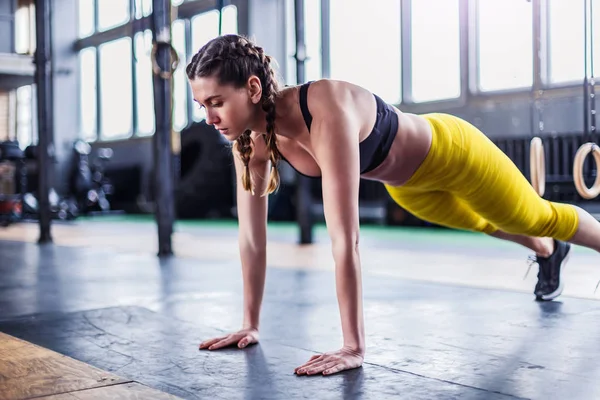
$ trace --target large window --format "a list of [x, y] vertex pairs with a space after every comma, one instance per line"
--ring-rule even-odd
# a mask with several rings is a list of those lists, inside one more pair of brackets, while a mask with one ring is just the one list
[[[593, 52], [594, 74], [596, 77], [600, 76], [600, 2], [596, 0], [588, 2], [594, 7], [591, 13], [587, 12], [593, 20], [593, 27], [588, 24], [588, 29], [593, 28], [593, 44], [594, 48]], [[588, 63], [591, 63], [591, 53], [589, 53], [588, 58]], [[591, 46], [590, 40], [588, 40], [588, 46]], [[589, 34], [591, 39], [592, 32], [590, 30]]]
[[460, 97], [460, 40], [459, 17], [459, 0], [418, 0], [411, 3], [411, 60], [412, 82], [412, 101], [419, 102]]
[[131, 135], [133, 102], [132, 89], [132, 70], [131, 65], [132, 59], [130, 38], [126, 37], [100, 45], [98, 49], [99, 55], [100, 120], [101, 134], [101, 139], [110, 139], [125, 138]]
[[[191, 20], [192, 34], [191, 42], [192, 46], [192, 51], [195, 53], [206, 43], [219, 35], [219, 11], [215, 10], [198, 15]], [[234, 6], [228, 6], [223, 9], [222, 28], [222, 34], [233, 33], [237, 33], [237, 8]], [[205, 118], [205, 111], [199, 107], [195, 107], [193, 117], [195, 121], [199, 121]]]
[[15, 13], [14, 29], [15, 37], [15, 52], [21, 54], [34, 54], [36, 45], [35, 18], [35, 7], [33, 3], [23, 3], [25, 4], [20, 4]]
[[173, 98], [173, 126], [176, 131], [180, 131], [186, 126], [188, 121], [187, 114], [187, 94], [188, 87], [187, 78], [185, 73], [186, 49], [185, 21], [181, 20], [175, 20], [172, 26], [172, 40], [173, 46], [177, 52], [180, 60], [179, 66], [174, 73]]
[[363, 1], [355, 0], [330, 0], [330, 52], [331, 78], [345, 80], [362, 86], [378, 95], [388, 102], [399, 103], [401, 99], [401, 47], [400, 0], [380, 0], [367, 7]]
[[322, 42], [321, 38], [322, 34], [321, 29], [321, 0], [314, 0], [310, 1], [305, 1], [305, 36], [307, 55], [307, 59], [305, 63], [305, 81], [317, 80], [322, 77], [322, 61], [321, 56], [322, 52], [321, 43]]
[[[322, 66], [322, 56], [321, 7], [321, 0], [304, 1], [305, 35], [304, 39], [306, 48], [305, 73], [304, 81], [309, 81], [321, 79], [323, 75]], [[294, 0], [286, 0], [286, 34], [287, 40], [286, 45], [288, 50], [286, 68], [286, 84], [297, 84], [297, 72], [295, 55], [296, 51], [295, 18], [295, 7]]]
[[548, 83], [558, 83], [574, 81], [582, 81], [584, 74], [584, 0], [551, 0], [547, 2], [549, 7], [548, 38], [549, 66]]
[[36, 144], [38, 136], [36, 121], [37, 121], [36, 95], [33, 84], [17, 88], [16, 91], [16, 138], [21, 149], [23, 149], [32, 144]]
[[479, 89], [486, 91], [530, 87], [533, 81], [532, 18], [532, 3], [524, 0], [477, 0], [478, 54], [479, 78]]
[[155, 122], [153, 84], [153, 78], [151, 58], [152, 40], [152, 32], [148, 30], [143, 33], [137, 33], [135, 37], [135, 66], [136, 86], [137, 92], [136, 98], [137, 134], [141, 136], [150, 135], [155, 131]]
[[139, 19], [140, 18], [148, 16], [152, 13], [152, 0], [135, 0], [134, 7], [135, 5], [135, 18]]
[[83, 38], [89, 36], [94, 33], [95, 29], [95, 20], [94, 22], [95, 9], [94, 0], [79, 0], [77, 4], [78, 8], [78, 18], [79, 36]]
[[[0, 91], [0, 143], [5, 141], [14, 140], [14, 93], [7, 91]], [[2, 156], [1, 152], [0, 156]]]
[[[131, 18], [141, 19], [152, 15], [152, 0], [118, 0], [107, 2], [96, 0], [82, 0], [78, 2], [80, 47], [79, 57], [80, 69], [80, 127], [81, 137], [88, 141], [125, 139], [131, 136], [151, 136], [155, 130], [154, 93], [151, 56], [153, 39], [150, 29], [134, 32], [129, 25]], [[215, 10], [194, 15], [188, 7], [172, 25], [172, 43], [179, 56], [180, 62], [173, 78], [173, 128], [180, 131], [192, 120], [200, 120], [205, 117], [199, 109], [191, 113], [192, 102], [185, 72], [185, 67], [192, 53], [219, 34], [219, 12]], [[229, 5], [223, 9], [221, 33], [237, 33], [238, 14], [236, 5]], [[97, 31], [111, 29], [109, 34], [96, 35]], [[149, 18], [138, 22], [144, 26], [149, 26]], [[183, 0], [171, 0], [174, 6], [181, 4]], [[117, 39], [105, 42], [104, 35]], [[197, 6], [201, 9], [207, 5], [199, 1]]]
[[12, 141], [17, 140], [20, 148], [24, 149], [28, 146], [37, 142], [37, 106], [36, 108], [37, 100], [34, 85], [25, 85], [9, 91], [0, 92], [0, 142], [7, 140]]
[[97, 1], [98, 19], [98, 29], [101, 31], [106, 30], [125, 23], [129, 20], [130, 16], [129, 14], [130, 4], [129, 0], [112, 0], [110, 1], [103, 0]]
[[[390, 103], [401, 103], [403, 90], [414, 103], [459, 99], [463, 87], [478, 92], [514, 90], [525, 92], [531, 90], [534, 80], [534, 26], [534, 7], [538, 7], [535, 17], [540, 17], [541, 35], [541, 73], [544, 84], [580, 84], [584, 74], [584, 1], [594, 10], [589, 10], [588, 30], [593, 21], [593, 33], [588, 31], [588, 72], [596, 77], [600, 76], [600, 4], [588, 0], [442, 0], [380, 0], [370, 3], [359, 0], [306, 0], [304, 9], [306, 49], [307, 55], [305, 80], [315, 80], [324, 76], [356, 83], [378, 94]], [[286, 84], [296, 84], [294, 13], [294, 0], [285, 0], [286, 12]], [[469, 32], [468, 41], [461, 41], [461, 32]], [[402, 76], [410, 82], [402, 89]], [[322, 4], [329, 13], [321, 15]], [[470, 82], [461, 82], [462, 76], [468, 77]], [[402, 75], [401, 66], [408, 68]]]
[[[130, 1], [134, 8], [134, 13], [133, 18], [140, 19], [151, 15], [152, 11], [152, 0], [77, 0], [78, 14], [79, 34], [80, 38], [88, 37], [97, 31], [104, 31], [124, 24], [128, 22], [132, 16], [130, 14]], [[171, 3], [173, 7], [181, 5], [184, 0], [172, 0]], [[98, 27], [95, 26], [95, 14], [96, 6], [98, 11]]]
[[[213, 10], [196, 16], [191, 19], [192, 33], [191, 43], [193, 53], [197, 52], [202, 46], [212, 39], [219, 35], [219, 18], [220, 14], [218, 10]], [[237, 33], [237, 8], [234, 6], [228, 6], [223, 9], [222, 28], [222, 34]]]
[[96, 95], [97, 91], [96, 80], [96, 48], [87, 48], [79, 51], [80, 75], [80, 121], [81, 137], [85, 140], [94, 140], [97, 136], [97, 106]]

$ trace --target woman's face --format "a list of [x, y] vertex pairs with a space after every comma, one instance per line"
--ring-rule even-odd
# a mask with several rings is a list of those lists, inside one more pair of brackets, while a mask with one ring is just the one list
[[256, 105], [260, 99], [260, 94], [257, 95], [256, 91], [249, 82], [249, 85], [240, 88], [236, 88], [232, 85], [220, 85], [217, 78], [213, 77], [199, 77], [189, 81], [190, 83], [194, 99], [200, 106], [205, 108], [206, 116], [206, 123], [215, 127], [228, 141], [234, 141], [242, 135], [247, 129], [251, 129], [251, 125], [256, 118], [257, 107]]

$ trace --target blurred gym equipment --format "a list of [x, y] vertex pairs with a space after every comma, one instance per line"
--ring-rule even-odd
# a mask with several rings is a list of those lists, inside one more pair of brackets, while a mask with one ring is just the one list
[[107, 212], [111, 209], [107, 196], [113, 194], [113, 187], [109, 180], [105, 176], [106, 165], [113, 155], [112, 149], [107, 147], [97, 149], [93, 162], [90, 161], [92, 150], [91, 146], [83, 140], [76, 140], [73, 146], [73, 159], [70, 180], [70, 193], [77, 206], [78, 214], [86, 214], [94, 211]]
[[25, 159], [24, 153], [19, 147], [17, 142], [11, 141], [0, 142], [0, 225], [4, 226], [22, 219], [23, 203], [23, 198], [27, 182], [24, 159]]

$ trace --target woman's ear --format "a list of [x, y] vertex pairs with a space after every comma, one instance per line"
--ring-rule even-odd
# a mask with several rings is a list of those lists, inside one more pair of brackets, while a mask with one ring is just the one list
[[262, 87], [260, 79], [256, 75], [252, 75], [248, 80], [247, 85], [249, 96], [253, 104], [257, 104], [261, 101], [262, 95]]

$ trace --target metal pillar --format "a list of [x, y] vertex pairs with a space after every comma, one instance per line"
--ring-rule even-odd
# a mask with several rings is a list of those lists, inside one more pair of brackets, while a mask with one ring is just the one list
[[219, 12], [218, 30], [218, 34], [220, 37], [223, 33], [222, 34], [223, 28], [223, 16], [224, 0], [218, 0], [217, 3], [218, 8]]
[[[546, 19], [548, 12], [541, 0], [532, 0], [532, 14], [533, 18], [532, 22], [533, 50], [533, 68], [534, 74], [533, 83], [531, 91], [530, 114], [531, 134], [533, 138], [543, 133], [544, 127], [544, 98], [543, 78], [547, 78], [548, 74], [548, 70], [542, 50], [542, 20]], [[541, 16], [543, 11], [546, 15], [545, 17]]]
[[173, 254], [171, 240], [175, 216], [173, 170], [173, 160], [171, 136], [172, 130], [172, 90], [171, 83], [173, 68], [172, 62], [173, 50], [171, 43], [171, 0], [153, 0], [152, 26], [153, 36], [153, 66], [154, 72], [153, 77], [154, 91], [155, 121], [156, 131], [153, 137], [154, 155], [155, 205], [155, 214], [158, 227], [158, 256], [167, 256]]
[[[305, 177], [297, 173], [296, 201], [296, 216], [300, 230], [300, 244], [309, 244], [313, 242], [313, 234], [312, 230], [313, 226], [312, 209], [311, 184], [310, 178]], [[305, 83], [305, 66], [306, 54], [304, 14], [304, 0], [295, 0], [295, 25], [296, 47], [295, 60], [296, 58], [297, 84]]]
[[594, 0], [589, 0], [590, 2], [590, 57], [590, 72], [591, 76], [590, 83], [590, 112], [591, 132], [594, 136], [596, 133], [596, 113], [595, 90], [595, 82], [594, 59], [594, 34], [595, 36], [594, 27]]
[[584, 63], [585, 73], [583, 85], [584, 89], [584, 140], [588, 141], [592, 141], [596, 133], [596, 115], [595, 92], [594, 59], [594, 29], [593, 6], [593, 0], [584, 0]]
[[39, 243], [45, 243], [52, 242], [51, 229], [51, 214], [49, 197], [53, 149], [53, 117], [51, 54], [51, 16], [50, 12], [51, 0], [35, 0], [36, 18], [36, 48], [34, 60], [36, 66], [35, 77], [37, 92], [38, 138], [38, 152], [37, 156], [39, 177], [38, 186], [38, 196], [40, 232]]

